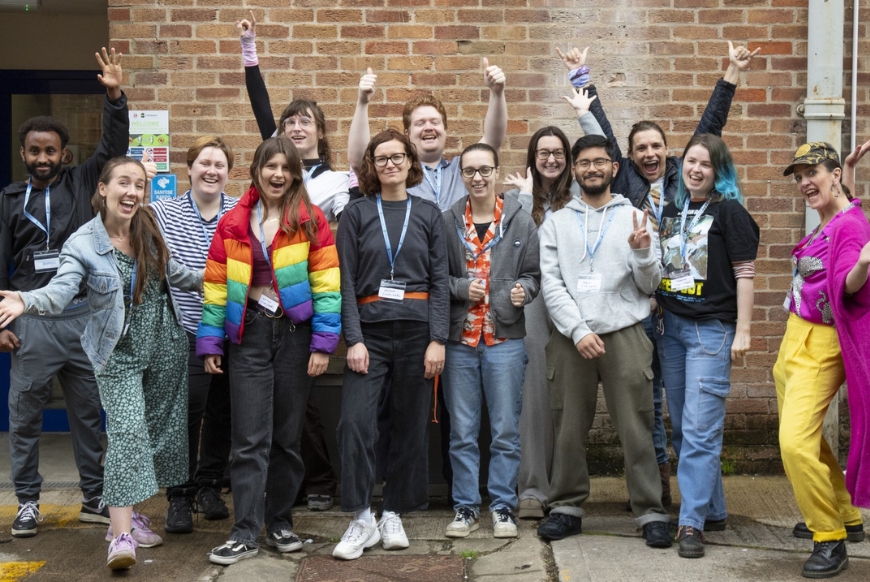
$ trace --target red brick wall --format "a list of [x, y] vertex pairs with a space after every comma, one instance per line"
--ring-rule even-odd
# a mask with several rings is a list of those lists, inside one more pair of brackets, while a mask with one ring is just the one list
[[[579, 131], [570, 109], [558, 98], [567, 91], [563, 66], [554, 56], [554, 48], [591, 45], [589, 64], [618, 136], [625, 136], [632, 121], [647, 118], [661, 121], [675, 154], [692, 133], [712, 88], [727, 64], [727, 39], [763, 49], [741, 80], [724, 135], [739, 167], [748, 207], [763, 230], [758, 260], [752, 348], [743, 365], [733, 367], [726, 436], [726, 453], [737, 461], [737, 470], [777, 469], [775, 390], [770, 376], [786, 317], [780, 307], [790, 276], [788, 254], [801, 233], [804, 205], [780, 171], [805, 136], [805, 123], [795, 110], [806, 94], [807, 0], [334, 0], [247, 0], [244, 4], [255, 8], [260, 61], [277, 115], [291, 98], [315, 98], [327, 114], [330, 138], [340, 168], [345, 168], [346, 133], [353, 113], [358, 77], [370, 66], [379, 74], [379, 89], [370, 108], [373, 130], [400, 123], [401, 104], [417, 91], [431, 91], [445, 102], [452, 136], [447, 145], [452, 154], [480, 138], [488, 96], [482, 82], [481, 56], [505, 69], [510, 120], [503, 155], [503, 172], [521, 170], [529, 135], [542, 125], [557, 124], [576, 137]], [[129, 96], [135, 109], [170, 109], [174, 168], [184, 182], [184, 150], [194, 136], [208, 132], [221, 132], [239, 152], [230, 189], [235, 194], [244, 187], [247, 165], [260, 138], [247, 101], [235, 22], [249, 12], [231, 0], [109, 0], [110, 38], [125, 54]], [[866, 56], [861, 62], [858, 135], [862, 141], [870, 138], [870, 70]], [[603, 414], [593, 439], [608, 456], [617, 440]], [[850, 81], [851, 1], [846, 13], [845, 78]], [[859, 172], [859, 193], [866, 198], [870, 159]], [[864, 23], [860, 26], [861, 54], [870, 56], [870, 36]], [[860, 0], [865, 15], [870, 13], [870, 0]]]

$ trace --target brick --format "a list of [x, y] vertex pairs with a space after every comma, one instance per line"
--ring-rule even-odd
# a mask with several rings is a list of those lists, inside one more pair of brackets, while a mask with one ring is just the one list
[[389, 25], [387, 28], [387, 38], [392, 39], [406, 39], [410, 40], [421, 39], [431, 39], [433, 35], [433, 29], [431, 26], [419, 25]]
[[418, 23], [434, 23], [455, 22], [457, 17], [456, 11], [452, 10], [425, 10], [421, 9], [414, 12], [414, 20]]
[[457, 51], [457, 43], [448, 41], [416, 41], [412, 43], [412, 51], [414, 54], [437, 55], [444, 55], [455, 54]]
[[153, 25], [119, 24], [112, 23], [109, 28], [111, 37], [115, 37], [128, 39], [143, 38], [156, 38], [157, 27]]
[[173, 40], [168, 42], [169, 49], [170, 53], [177, 54], [200, 54], [205, 53], [207, 54], [215, 52], [215, 42], [210, 40]]
[[198, 88], [196, 91], [196, 96], [197, 100], [205, 101], [208, 100], [220, 100], [239, 99], [241, 90], [238, 88]]
[[500, 10], [478, 9], [480, 10], [468, 9], [460, 9], [457, 13], [457, 18], [459, 22], [466, 23], [496, 23], [503, 22], [504, 18], [504, 13]]
[[182, 24], [165, 24], [159, 26], [159, 36], [161, 39], [168, 38], [192, 38], [192, 28], [190, 25]]
[[365, 43], [365, 54], [394, 54], [407, 52], [408, 42], [384, 42], [373, 41]]
[[355, 9], [322, 9], [316, 11], [316, 18], [317, 22], [363, 22], [363, 11]]
[[123, 22], [131, 20], [131, 8], [108, 8], [108, 20], [111, 22]]
[[338, 28], [334, 25], [321, 25], [304, 24], [293, 26], [292, 35], [294, 39], [304, 38], [327, 39], [334, 39], [338, 37]]
[[712, 10], [699, 10], [697, 14], [699, 24], [706, 24], [739, 23], [744, 22], [745, 16], [743, 10], [717, 9]]
[[767, 56], [772, 55], [790, 55], [794, 54], [793, 49], [793, 44], [790, 42], [779, 41], [781, 42], [751, 42], [747, 45], [750, 51], [760, 47], [761, 49], [761, 53]]
[[174, 23], [183, 22], [206, 22], [215, 21], [217, 18], [217, 11], [213, 9], [195, 8], [197, 9], [172, 9], [170, 12], [171, 16], [170, 20]]

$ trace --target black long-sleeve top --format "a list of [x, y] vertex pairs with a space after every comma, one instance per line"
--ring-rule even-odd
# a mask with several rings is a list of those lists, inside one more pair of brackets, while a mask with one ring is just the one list
[[[449, 332], [449, 287], [447, 249], [442, 214], [434, 203], [410, 195], [412, 206], [405, 240], [395, 262], [394, 280], [406, 283], [405, 293], [416, 292], [429, 292], [429, 300], [405, 299], [400, 303], [380, 301], [359, 305], [357, 299], [378, 294], [381, 280], [390, 278], [390, 265], [374, 196], [367, 196], [350, 202], [344, 209], [337, 233], [337, 244], [341, 268], [342, 326], [347, 346], [351, 346], [364, 340], [360, 324], [399, 320], [429, 322], [430, 340], [446, 343]], [[392, 251], [396, 253], [406, 212], [406, 201], [382, 201], [383, 209]]]

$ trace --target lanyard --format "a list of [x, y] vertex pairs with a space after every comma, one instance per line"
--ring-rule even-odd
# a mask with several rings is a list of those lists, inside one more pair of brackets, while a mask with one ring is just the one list
[[440, 160], [439, 163], [434, 170], [435, 177], [434, 182], [430, 176], [430, 167], [423, 165], [424, 170], [423, 172], [424, 176], [434, 192], [436, 201], [437, 203], [440, 199], [442, 180], [442, 168]]
[[[206, 241], [205, 254], [207, 255], [211, 242], [211, 238], [209, 235], [200, 212], [194, 200], [190, 191], [187, 192], [188, 199], [198, 219], [204, 235], [205, 243]], [[216, 224], [219, 222], [221, 217], [224, 203], [224, 194], [221, 192], [220, 208], [219, 206]]]
[[322, 164], [320, 163], [313, 166], [309, 169], [307, 171], [303, 179], [303, 184], [307, 185], [308, 182], [312, 177], [314, 173]]
[[[603, 227], [600, 229], [594, 246], [590, 248], [586, 232], [587, 232], [580, 212], [575, 210], [576, 216], [581, 232], [583, 235], [586, 251], [590, 258], [590, 271], [592, 270], [594, 261], [594, 255], [597, 251], [616, 213], [615, 211], [611, 212], [611, 213], [605, 224], [603, 215], [602, 218]], [[606, 216], [607, 210], [605, 207], [604, 213]]]
[[499, 234], [483, 247], [479, 252], [475, 253], [475, 250], [467, 240], [466, 233], [467, 231], [464, 232], [461, 227], [457, 225], [457, 232], [461, 241], [465, 247], [472, 256], [475, 261], [483, 254], [488, 251], [499, 242], [503, 235], [503, 220], [499, 220]]
[[32, 215], [26, 209], [32, 189], [32, 184], [29, 179], [25, 195], [23, 212], [24, 216], [46, 234], [46, 250], [49, 250], [50, 246], [49, 240], [50, 236], [50, 222], [51, 218], [50, 197], [50, 187], [46, 185], [45, 192], [45, 203], [46, 225], [44, 226]]
[[687, 240], [692, 229], [696, 226], [710, 202], [708, 198], [701, 207], [695, 214], [688, 228], [685, 227], [686, 223], [689, 206], [691, 200], [687, 199], [682, 210], [680, 229], [680, 253], [683, 264], [684, 262], [685, 264]]
[[394, 268], [395, 260], [399, 253], [403, 245], [404, 240], [409, 222], [412, 203], [410, 196], [408, 196], [407, 200], [405, 217], [397, 249], [395, 255], [392, 252], [389, 236], [382, 208], [381, 195], [379, 192], [376, 197], [377, 205], [381, 227], [391, 268], [390, 277], [393, 281], [394, 273]]
[[258, 223], [260, 234], [260, 243], [264, 257], [271, 270], [272, 266], [271, 259], [267, 251], [267, 247], [265, 244], [265, 235], [262, 222], [262, 218], [261, 201], [258, 200], [257, 206], [258, 218]]
[[661, 192], [659, 202], [658, 209], [656, 206], [654, 199], [650, 193], [648, 193], [648, 197], [650, 205], [653, 211], [656, 221], [657, 229], [661, 227], [661, 223], [665, 202], [665, 197], [663, 192]]

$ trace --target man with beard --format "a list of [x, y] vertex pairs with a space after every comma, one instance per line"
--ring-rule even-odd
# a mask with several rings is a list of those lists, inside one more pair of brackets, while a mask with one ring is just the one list
[[[0, 351], [12, 352], [9, 399], [9, 433], [11, 476], [20, 506], [10, 532], [17, 537], [35, 536], [41, 516], [38, 503], [43, 479], [38, 470], [39, 448], [43, 410], [50, 397], [52, 378], [57, 375], [63, 389], [83, 497], [79, 521], [109, 524], [108, 508], [103, 501], [103, 470], [101, 466], [100, 401], [93, 368], [81, 345], [82, 336], [90, 315], [85, 291], [81, 291], [61, 316], [25, 315], [0, 332]], [[129, 140], [129, 119], [126, 97], [120, 89], [122, 80], [121, 55], [103, 50], [95, 55], [103, 71], [97, 79], [108, 90], [103, 112], [103, 134], [95, 153], [81, 165], [71, 168], [62, 165], [69, 132], [59, 120], [45, 116], [28, 119], [20, 128], [21, 156], [29, 175], [28, 181], [11, 183], [0, 193], [0, 289], [28, 291], [45, 286], [59, 268], [59, 252], [68, 237], [94, 216], [91, 200], [104, 164], [111, 158], [125, 154]], [[131, 438], [147, 438], [147, 435], [130, 435]], [[100, 284], [95, 280], [88, 285]]]
[[652, 227], [647, 211], [635, 209], [627, 198], [610, 192], [611, 183], [619, 168], [614, 145], [603, 136], [591, 135], [577, 140], [572, 149], [575, 175], [583, 193], [580, 201], [576, 197], [542, 226], [541, 247], [542, 293], [556, 329], [546, 347], [549, 386], [554, 417], [555, 440], [548, 520], [537, 529], [540, 538], [556, 540], [581, 533], [582, 504], [589, 496], [590, 483], [586, 457], [587, 434], [594, 420], [599, 382], [603, 385], [607, 408], [624, 452], [627, 483], [636, 524], [641, 527], [648, 547], [670, 548], [669, 517], [662, 506], [660, 478], [653, 444], [652, 347], [641, 322], [649, 313], [649, 296], [658, 286], [661, 276], [656, 254], [651, 247]]

